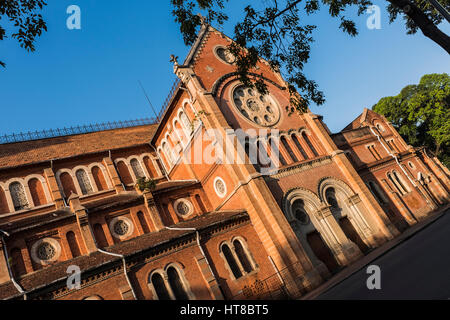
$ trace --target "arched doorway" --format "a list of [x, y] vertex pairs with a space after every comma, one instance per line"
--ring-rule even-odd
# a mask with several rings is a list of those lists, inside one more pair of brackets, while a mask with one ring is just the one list
[[340, 267], [333, 255], [331, 251], [326, 244], [317, 230], [307, 234], [307, 241], [312, 250], [318, 259], [322, 261], [326, 266], [331, 273], [336, 273], [340, 268]]
[[338, 189], [338, 192], [334, 187], [330, 187], [326, 189], [325, 194], [326, 201], [330, 207], [331, 212], [338, 222], [343, 231], [349, 240], [350, 240], [358, 246], [361, 251], [365, 254], [370, 250], [363, 240], [360, 235], [351, 221], [349, 217], [349, 209], [345, 202], [346, 197], [345, 194]]
[[[306, 234], [306, 241], [314, 254], [321, 262], [323, 262], [331, 273], [335, 273], [339, 268], [339, 266], [330, 249], [325, 242], [319, 232], [314, 227], [314, 230]], [[295, 218], [300, 225], [306, 226], [310, 224], [310, 219], [309, 215], [305, 206], [305, 202], [301, 199], [298, 199], [293, 202], [292, 207], [292, 212]]]
[[330, 230], [326, 229], [320, 221], [318, 214], [322, 206], [318, 197], [310, 191], [302, 188], [298, 188], [290, 191], [285, 197], [284, 210], [287, 218], [302, 246], [306, 254], [316, 269], [320, 272], [323, 277], [327, 278], [333, 273], [337, 272], [343, 264], [335, 249], [340, 245], [336, 238]]

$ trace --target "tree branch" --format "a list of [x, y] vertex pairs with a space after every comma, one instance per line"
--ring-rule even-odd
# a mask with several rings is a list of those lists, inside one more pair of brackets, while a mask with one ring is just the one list
[[418, 8], [415, 4], [410, 1], [406, 0], [386, 0], [395, 6], [399, 8], [411, 19], [412, 19], [421, 30], [424, 35], [432, 40], [440, 46], [450, 54], [450, 37], [443, 32], [438, 28], [434, 24], [427, 16], [423, 11]]

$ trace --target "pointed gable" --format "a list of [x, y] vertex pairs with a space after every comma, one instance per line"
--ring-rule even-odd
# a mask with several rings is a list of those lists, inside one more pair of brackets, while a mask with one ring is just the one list
[[[183, 65], [192, 67], [198, 78], [207, 91], [211, 91], [218, 80], [222, 77], [232, 76], [236, 71], [235, 65], [227, 63], [220, 58], [217, 53], [217, 49], [221, 47], [225, 49], [233, 40], [210, 25], [203, 25], [200, 31], [197, 39], [185, 60]], [[269, 82], [273, 82], [280, 86], [284, 87], [285, 85], [281, 78], [276, 75], [265, 60], [261, 60], [257, 67], [257, 70], [252, 70], [253, 73], [262, 74]]]

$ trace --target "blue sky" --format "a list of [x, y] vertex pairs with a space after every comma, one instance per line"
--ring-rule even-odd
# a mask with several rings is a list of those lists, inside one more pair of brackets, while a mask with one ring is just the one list
[[[190, 48], [185, 47], [177, 25], [173, 21], [169, 0], [149, 1], [142, 0], [116, 1], [96, 0], [50, 1], [43, 14], [49, 29], [36, 42], [36, 52], [30, 54], [21, 48], [11, 38], [0, 42], [0, 60], [7, 62], [7, 68], [0, 71], [0, 134], [5, 134], [119, 120], [128, 120], [152, 116], [152, 112], [138, 83], [142, 82], [154, 106], [159, 110], [175, 78], [169, 60], [170, 54], [177, 54], [182, 61]], [[326, 10], [307, 18], [308, 22], [319, 25], [314, 34], [315, 42], [312, 47], [311, 58], [305, 69], [307, 76], [317, 81], [326, 96], [327, 102], [321, 107], [311, 106], [313, 112], [323, 115], [325, 121], [332, 131], [340, 130], [367, 107], [371, 108], [381, 97], [397, 94], [405, 85], [417, 83], [423, 74], [450, 72], [450, 60], [446, 52], [420, 33], [412, 36], [406, 34], [402, 20], [388, 24], [388, 15], [384, 9], [386, 1], [374, 1], [381, 9], [381, 30], [369, 30], [366, 26], [367, 14], [355, 18], [360, 33], [355, 39], [338, 30], [339, 20], [330, 18]], [[82, 30], [68, 30], [66, 26], [66, 8], [74, 3], [81, 8]], [[230, 0], [232, 18], [221, 30], [231, 36], [234, 24], [241, 17], [246, 1]], [[449, 35], [450, 29], [448, 24], [441, 24], [441, 29]]]

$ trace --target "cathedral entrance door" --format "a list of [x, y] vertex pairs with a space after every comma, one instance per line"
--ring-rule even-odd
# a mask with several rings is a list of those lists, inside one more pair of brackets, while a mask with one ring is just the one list
[[323, 262], [327, 267], [330, 272], [333, 273], [337, 272], [340, 267], [336, 261], [331, 251], [325, 243], [320, 235], [318, 231], [313, 231], [307, 235], [307, 241], [317, 258]]
[[369, 251], [368, 247], [361, 238], [350, 221], [347, 216], [342, 218], [338, 221], [343, 231], [348, 238], [358, 246], [361, 251], [365, 254]]

